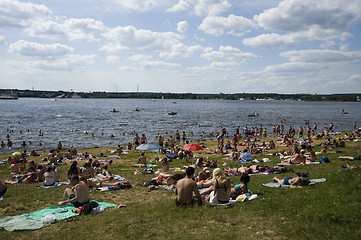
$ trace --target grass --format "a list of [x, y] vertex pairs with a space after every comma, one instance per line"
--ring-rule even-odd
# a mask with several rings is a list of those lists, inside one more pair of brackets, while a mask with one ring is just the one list
[[[361, 165], [358, 161], [340, 161], [337, 156], [344, 155], [361, 155], [360, 142], [347, 142], [341, 153], [327, 154], [332, 163], [314, 165], [292, 166], [295, 172], [304, 171], [310, 172], [313, 178], [327, 178], [326, 182], [298, 189], [282, 188], [266, 188], [260, 184], [271, 181], [273, 175], [252, 176], [249, 185], [249, 189], [258, 194], [259, 198], [255, 200], [236, 204], [231, 207], [213, 207], [206, 205], [202, 207], [184, 208], [177, 208], [174, 203], [175, 196], [172, 191], [161, 189], [151, 191], [147, 188], [138, 186], [156, 175], [133, 175], [136, 169], [132, 166], [137, 160], [140, 152], [132, 152], [118, 160], [109, 168], [113, 174], [118, 174], [128, 179], [134, 187], [130, 189], [104, 192], [91, 192], [91, 198], [100, 201], [104, 201], [116, 204], [126, 204], [126, 208], [109, 208], [103, 213], [96, 215], [78, 216], [35, 231], [8, 232], [0, 229], [0, 239], [67, 239], [75, 237], [79, 239], [88, 239], [98, 237], [105, 239], [182, 239], [186, 238], [199, 239], [304, 239], [361, 239], [361, 193], [361, 169], [343, 170], [340, 166], [346, 162], [355, 166]], [[27, 213], [47, 207], [56, 205], [62, 196], [65, 186], [47, 189], [37, 188], [41, 183], [27, 185], [15, 185], [9, 186], [4, 198], [0, 203], [0, 216], [9, 216]], [[11, 178], [8, 165], [0, 165], [0, 176], [2, 180]], [[96, 148], [79, 150], [98, 155], [114, 148]], [[267, 165], [274, 166], [281, 160], [276, 156], [261, 155], [254, 156], [259, 160], [266, 156], [273, 161]], [[208, 155], [211, 159], [217, 159], [220, 165], [226, 161], [232, 166], [240, 166], [222, 158], [222, 156]], [[58, 167], [62, 181], [66, 179], [66, 172], [70, 165]], [[183, 160], [177, 160], [170, 165], [182, 167], [188, 164]], [[229, 177], [234, 185], [239, 183], [239, 177]], [[279, 174], [280, 178], [296, 175], [294, 173]], [[146, 153], [148, 160], [154, 159], [155, 153]], [[207, 146], [214, 149], [216, 142], [206, 142]], [[34, 157], [29, 159], [40, 163], [42, 157]], [[6, 159], [7, 155], [0, 155], [0, 159]], [[326, 140], [317, 140], [314, 145]], [[314, 151], [319, 151], [321, 147], [316, 147]]]

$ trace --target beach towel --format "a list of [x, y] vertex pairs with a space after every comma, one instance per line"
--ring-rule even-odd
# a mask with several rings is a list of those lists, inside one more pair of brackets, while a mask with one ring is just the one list
[[[51, 207], [46, 208], [29, 213], [21, 215], [11, 216], [5, 217], [0, 219], [0, 229], [3, 228], [8, 231], [23, 230], [36, 230], [51, 224], [46, 222], [41, 221], [47, 217], [51, 216], [55, 218], [59, 221], [65, 219], [75, 216], [80, 214], [71, 211], [76, 208], [71, 204], [65, 206]], [[117, 205], [105, 202], [97, 202], [99, 205], [99, 207], [105, 209], [111, 207], [116, 207]]]
[[305, 164], [308, 165], [316, 164], [320, 164], [320, 162], [307, 162], [304, 164], [304, 163], [296, 164], [281, 163], [278, 163], [278, 166], [291, 165], [289, 166], [296, 165], [305, 165]]
[[[78, 213], [73, 213], [72, 210], [75, 209], [74, 205], [70, 204], [64, 206], [50, 207], [35, 211], [31, 213], [21, 215], [30, 218], [34, 220], [40, 220], [45, 217], [49, 215], [54, 215], [60, 220], [58, 221], [65, 219], [78, 215]], [[110, 207], [114, 207], [117, 205], [105, 202], [100, 202], [94, 201], [99, 204], [99, 207], [105, 209]]]
[[[302, 188], [302, 186], [298, 186], [282, 185], [278, 184], [280, 183], [274, 182], [270, 182], [268, 183], [260, 184], [263, 186], [275, 188], [282, 187], [301, 188]], [[317, 183], [325, 182], [326, 180], [325, 178], [321, 178], [319, 179], [310, 179], [308, 186], [309, 185], [313, 185]]]
[[48, 186], [46, 186], [42, 185], [41, 187], [45, 189], [46, 189], [59, 186], [65, 185], [69, 185], [70, 183], [70, 181], [66, 181], [68, 182], [59, 182], [61, 183], [57, 182], [52, 185]]
[[16, 215], [18, 216], [11, 216], [5, 217], [0, 219], [0, 229], [3, 228], [8, 231], [23, 230], [36, 230], [49, 225], [39, 220], [34, 220], [21, 215]]

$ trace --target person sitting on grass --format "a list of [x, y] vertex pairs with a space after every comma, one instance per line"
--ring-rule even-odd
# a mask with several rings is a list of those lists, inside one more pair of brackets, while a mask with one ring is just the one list
[[[188, 167], [186, 170], [186, 177], [178, 181], [176, 185], [175, 193], [177, 196], [176, 201], [175, 199], [176, 206], [193, 206], [195, 202], [196, 204], [197, 202], [200, 207], [202, 204], [205, 200], [203, 196], [199, 193], [196, 182], [192, 179], [193, 176], [195, 171], [193, 167]], [[193, 194], [195, 195], [196, 199], [193, 198]]]
[[73, 161], [68, 171], [68, 179], [71, 180], [73, 176], [79, 176], [81, 173], [79, 166], [78, 168], [78, 163], [77, 161]]
[[75, 186], [72, 188], [66, 188], [64, 192], [63, 199], [64, 200], [57, 203], [60, 205], [65, 205], [69, 203], [73, 204], [75, 206], [74, 207], [78, 208], [83, 205], [89, 203], [89, 194], [88, 187], [85, 183], [80, 181], [79, 176], [73, 176], [70, 181]]
[[48, 166], [47, 171], [44, 173], [43, 178], [43, 183], [44, 181], [43, 185], [46, 186], [50, 186], [54, 185], [56, 181], [55, 180], [55, 171], [54, 173], [53, 168], [52, 166]]
[[217, 196], [217, 199], [219, 203], [228, 203], [231, 195], [231, 184], [229, 180], [224, 176], [223, 171], [222, 169], [218, 168], [216, 168], [213, 172], [213, 185], [211, 186], [207, 189], [203, 191], [202, 191], [201, 195], [204, 196], [209, 194], [213, 191], [214, 192], [214, 196]]
[[243, 174], [240, 179], [241, 183], [235, 186], [231, 190], [231, 197], [234, 201], [239, 195], [241, 195], [249, 192], [248, 191], [247, 185], [250, 181], [250, 176], [247, 174]]
[[138, 158], [138, 162], [136, 163], [141, 164], [147, 164], [146, 156], [145, 156], [144, 152], [142, 152], [140, 157]]
[[301, 172], [303, 173], [297, 173], [298, 177], [294, 178], [293, 177], [289, 177], [285, 179], [279, 179], [276, 177], [273, 178], [272, 181], [275, 182], [279, 183], [281, 185], [289, 185], [291, 186], [296, 185], [300, 186], [307, 185], [309, 184], [310, 174], [306, 172]]

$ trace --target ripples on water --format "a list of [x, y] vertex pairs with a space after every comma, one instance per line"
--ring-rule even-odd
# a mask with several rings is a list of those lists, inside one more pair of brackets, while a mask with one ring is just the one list
[[[167, 132], [172, 135], [177, 130], [186, 132], [189, 140], [197, 140], [201, 137], [209, 139], [215, 139], [207, 136], [209, 132], [219, 132], [222, 127], [226, 127], [229, 133], [233, 134], [237, 126], [243, 128], [246, 124], [250, 127], [258, 127], [262, 125], [267, 128], [270, 134], [273, 125], [279, 125], [282, 118], [286, 118], [285, 129], [291, 126], [298, 128], [305, 125], [305, 120], [309, 120], [312, 127], [315, 121], [318, 125], [318, 130], [328, 125], [332, 121], [336, 131], [351, 131], [353, 122], [361, 123], [361, 102], [308, 102], [286, 101], [238, 101], [216, 100], [168, 100], [132, 99], [51, 99], [21, 98], [17, 100], [0, 100], [1, 117], [0, 122], [0, 139], [6, 143], [7, 128], [15, 133], [10, 133], [14, 145], [10, 150], [6, 147], [0, 149], [1, 154], [23, 149], [19, 146], [24, 141], [33, 143], [26, 149], [31, 150], [45, 151], [56, 147], [58, 141], [62, 141], [64, 147], [69, 148], [72, 144], [77, 148], [101, 146], [115, 146], [119, 144], [125, 144], [133, 140], [134, 132], [146, 134], [149, 142], [157, 142], [155, 136], [159, 133], [163, 135]], [[247, 117], [254, 112], [260, 113], [258, 117]], [[39, 130], [44, 131], [44, 136], [38, 137]], [[179, 113], [176, 115], [167, 115], [171, 111]], [[342, 108], [350, 114], [341, 114]], [[114, 113], [110, 111], [114, 108], [120, 112]], [[109, 138], [112, 133], [116, 139]], [[132, 111], [138, 107], [141, 111]], [[194, 132], [194, 136], [190, 136], [190, 132]], [[88, 134], [84, 134], [87, 130]]]

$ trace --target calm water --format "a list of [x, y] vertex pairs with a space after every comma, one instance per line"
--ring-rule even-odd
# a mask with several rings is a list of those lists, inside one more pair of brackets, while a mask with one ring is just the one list
[[[0, 100], [0, 139], [6, 143], [6, 136], [8, 129], [13, 132], [10, 137], [14, 144], [12, 148], [0, 148], [0, 153], [9, 153], [23, 148], [19, 147], [23, 141], [32, 141], [27, 150], [48, 150], [56, 147], [58, 141], [62, 141], [64, 147], [69, 148], [72, 144], [77, 148], [101, 146], [115, 146], [119, 144], [125, 144], [129, 141], [133, 141], [134, 132], [146, 134], [149, 142], [156, 142], [155, 137], [159, 132], [163, 135], [167, 132], [174, 135], [175, 130], [186, 131], [189, 140], [199, 139], [201, 134], [206, 139], [209, 132], [219, 132], [222, 127], [226, 127], [229, 133], [233, 133], [238, 125], [243, 128], [246, 124], [250, 127], [258, 127], [262, 125], [267, 128], [269, 134], [273, 125], [279, 125], [282, 118], [286, 119], [285, 128], [292, 126], [298, 128], [305, 125], [305, 120], [309, 120], [311, 125], [316, 122], [320, 130], [331, 122], [335, 123], [335, 131], [351, 131], [353, 122], [358, 122], [361, 126], [361, 102], [348, 103], [340, 102], [308, 102], [286, 101], [237, 101], [215, 100], [173, 100], [167, 99], [163, 100], [137, 99], [56, 99], [21, 98], [18, 100]], [[259, 117], [248, 117], [248, 115], [258, 111]], [[39, 130], [44, 131], [44, 136], [38, 137]], [[179, 113], [176, 115], [167, 115], [171, 111]], [[341, 114], [342, 108], [350, 114]], [[114, 108], [120, 112], [114, 113], [110, 111]], [[109, 138], [112, 133], [116, 137], [113, 139]], [[194, 136], [190, 136], [189, 132], [194, 132]], [[132, 111], [138, 107], [140, 111]], [[91, 134], [83, 134], [86, 130]]]

